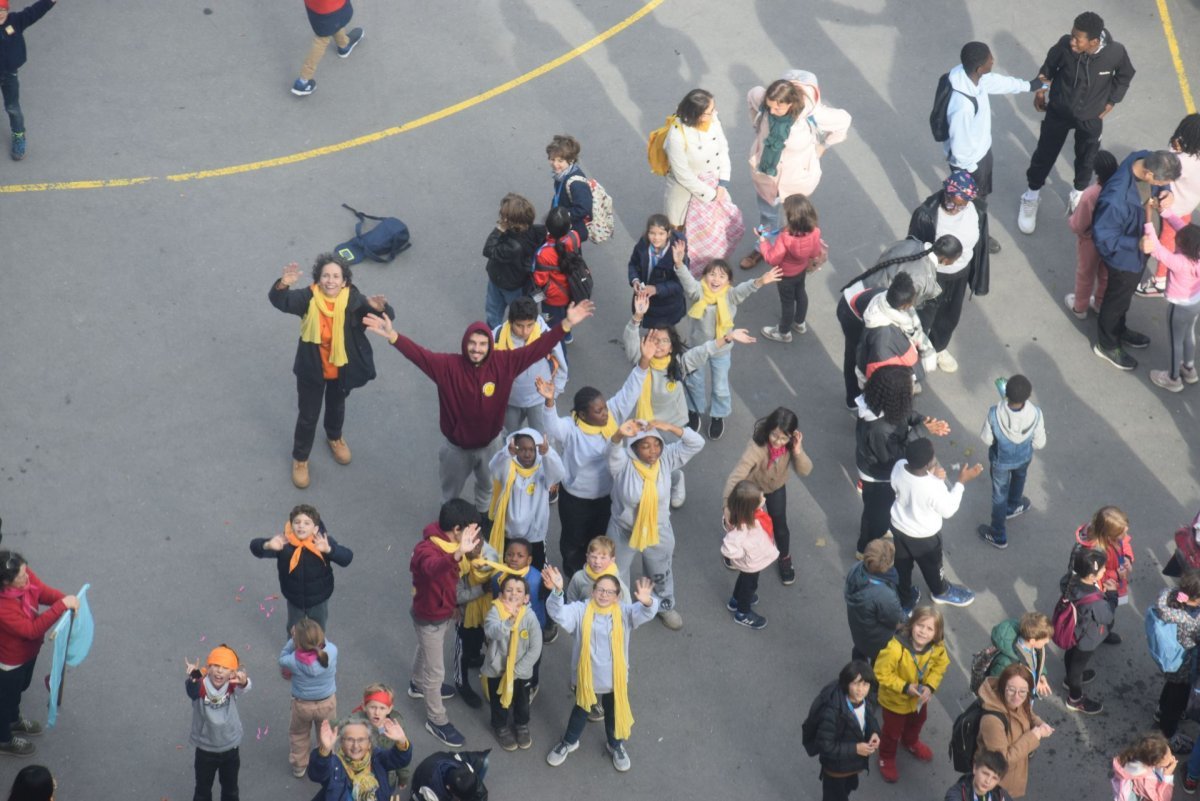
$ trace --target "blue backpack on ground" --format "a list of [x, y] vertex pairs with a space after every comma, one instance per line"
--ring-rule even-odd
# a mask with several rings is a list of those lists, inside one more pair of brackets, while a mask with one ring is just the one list
[[1148, 606], [1145, 615], [1145, 628], [1150, 654], [1164, 673], [1171, 673], [1178, 670], [1183, 664], [1186, 653], [1177, 636], [1177, 624], [1164, 621], [1158, 614], [1155, 606]]
[[[335, 253], [346, 260], [351, 265], [369, 259], [380, 263], [388, 263], [411, 245], [408, 227], [400, 220], [394, 217], [377, 217], [360, 212], [346, 204], [341, 204], [358, 218], [355, 237], [336, 246]], [[374, 227], [364, 233], [365, 220], [374, 220], [379, 222]]]

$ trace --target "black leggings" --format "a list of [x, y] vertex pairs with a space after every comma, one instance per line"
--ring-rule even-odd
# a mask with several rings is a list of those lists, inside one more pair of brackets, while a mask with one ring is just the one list
[[936, 534], [931, 537], [913, 538], [892, 527], [896, 551], [895, 566], [899, 575], [899, 596], [903, 606], [910, 607], [915, 601], [915, 593], [912, 583], [912, 575], [914, 564], [920, 568], [923, 577], [932, 595], [943, 595], [948, 589], [949, 585], [943, 574], [943, 554], [941, 534]]
[[1066, 680], [1068, 687], [1068, 700], [1078, 700], [1083, 697], [1083, 675], [1094, 651], [1082, 651], [1075, 646], [1065, 653], [1064, 658], [1066, 669]]
[[786, 503], [786, 484], [776, 490], [765, 494], [766, 510], [773, 524], [775, 543], [779, 551], [781, 559], [790, 557], [790, 531], [787, 520]]
[[1190, 694], [1191, 688], [1188, 682], [1174, 682], [1169, 680], [1164, 683], [1159, 700], [1159, 725], [1163, 735], [1169, 739], [1174, 736], [1178, 729], [1179, 723], [1185, 713]]
[[751, 611], [759, 580], [759, 572], [748, 573], [739, 571], [733, 592], [733, 597], [736, 602], [738, 613], [745, 614]]
[[564, 486], [560, 486], [558, 509], [561, 526], [560, 549], [562, 560], [562, 571], [565, 578], [573, 575], [585, 565], [587, 546], [592, 538], [606, 534], [611, 514], [611, 498], [607, 495], [594, 499], [579, 498], [571, 494]]
[[863, 508], [856, 550], [860, 553], [864, 552], [869, 541], [882, 537], [890, 527], [890, 511], [895, 499], [890, 482], [864, 481], [862, 492]]
[[12, 740], [11, 728], [20, 718], [19, 707], [22, 694], [30, 686], [34, 672], [36, 660], [36, 655], [30, 661], [12, 670], [0, 671], [0, 743], [8, 743]]
[[845, 402], [848, 407], [854, 406], [855, 400], [861, 391], [859, 387], [857, 374], [855, 369], [858, 347], [864, 328], [864, 324], [851, 310], [849, 305], [844, 296], [838, 301], [836, 315], [844, 335], [843, 372], [845, 391]]
[[325, 410], [324, 422], [327, 439], [336, 440], [341, 438], [345, 411], [346, 392], [342, 390], [337, 379], [327, 380], [320, 384], [310, 384], [297, 379], [298, 403], [298, 415], [294, 435], [293, 460], [307, 462], [312, 447], [318, 422], [320, 417], [323, 398]]

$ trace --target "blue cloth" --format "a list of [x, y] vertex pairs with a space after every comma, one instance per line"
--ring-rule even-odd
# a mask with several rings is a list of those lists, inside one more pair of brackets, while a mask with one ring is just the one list
[[332, 642], [326, 641], [324, 649], [328, 657], [328, 667], [322, 667], [319, 661], [308, 664], [301, 663], [296, 657], [296, 648], [293, 640], [289, 639], [279, 655], [278, 664], [292, 673], [291, 688], [293, 697], [300, 700], [317, 701], [325, 699], [335, 694], [336, 690], [335, 683], [338, 649]]
[[94, 638], [94, 623], [86, 595], [91, 584], [85, 584], [77, 595], [79, 602], [79, 611], [75, 611], [68, 609], [51, 630], [51, 637], [54, 643], [49, 682], [49, 695], [47, 727], [52, 728], [56, 723], [59, 695], [61, 691], [66, 665], [76, 667], [82, 663], [88, 654]]
[[1006, 542], [1006, 518], [1021, 505], [1029, 462], [1018, 467], [1012, 468], [999, 467], [995, 462], [991, 464], [992, 494], [991, 528], [995, 531], [1000, 542]]
[[[1139, 150], [1128, 156], [1105, 184], [1098, 198], [1093, 218], [1093, 241], [1104, 263], [1117, 270], [1140, 273], [1146, 264], [1147, 256], [1140, 251], [1140, 243], [1145, 219], [1141, 198], [1131, 169], [1135, 162], [1151, 154], [1149, 150]], [[1164, 187], [1154, 186], [1151, 191], [1155, 193]]]

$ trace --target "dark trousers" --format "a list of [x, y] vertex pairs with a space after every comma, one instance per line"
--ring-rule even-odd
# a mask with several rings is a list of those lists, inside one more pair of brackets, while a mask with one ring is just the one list
[[974, 201], [978, 214], [982, 216], [987, 213], [988, 203], [987, 199], [992, 191], [992, 181], [994, 161], [991, 149], [980, 159], [974, 171], [970, 173], [976, 184], [978, 194]]
[[1069, 133], [1073, 130], [1075, 135], [1074, 188], [1081, 191], [1091, 183], [1095, 157], [1099, 149], [1103, 123], [1102, 119], [1078, 120], [1068, 114], [1048, 109], [1041, 124], [1038, 142], [1027, 171], [1027, 181], [1030, 189], [1037, 190], [1043, 186], [1059, 155]]
[[1113, 350], [1120, 347], [1120, 341], [1126, 330], [1126, 316], [1140, 278], [1140, 272], [1133, 272], [1117, 269], [1107, 264], [1102, 265], [1108, 276], [1108, 285], [1098, 314], [1097, 339], [1102, 349]]
[[913, 538], [893, 528], [894, 541], [896, 550], [895, 563], [899, 578], [898, 591], [901, 602], [907, 609], [915, 603], [915, 594], [912, 584], [912, 576], [914, 564], [919, 568], [932, 595], [943, 595], [949, 587], [943, 573], [943, 556], [942, 541], [940, 533], [931, 537]]
[[837, 305], [836, 314], [844, 336], [843, 365], [843, 373], [845, 389], [845, 402], [848, 407], [854, 407], [856, 397], [861, 393], [855, 368], [859, 343], [864, 329], [864, 323], [851, 310], [849, 304], [843, 295]]
[[611, 499], [608, 495], [595, 499], [579, 498], [570, 494], [565, 487], [560, 487], [558, 509], [561, 526], [560, 543], [564, 577], [571, 576], [583, 567], [586, 561], [587, 546], [591, 539], [605, 534], [611, 515]]
[[946, 349], [960, 320], [971, 268], [967, 266], [955, 274], [938, 274], [937, 281], [943, 292], [938, 297], [925, 303], [917, 313], [935, 351], [940, 352]]
[[[605, 714], [604, 722], [606, 738], [609, 745], [615, 747], [623, 742], [615, 738], [615, 724], [614, 697], [613, 692], [596, 694]], [[573, 744], [578, 742], [587, 724], [588, 710], [576, 705], [572, 709], [565, 734], [563, 740], [569, 744]]]
[[307, 383], [297, 379], [298, 405], [298, 414], [294, 435], [293, 460], [304, 462], [308, 460], [321, 412], [323, 399], [325, 408], [324, 424], [327, 438], [331, 440], [341, 439], [344, 419], [346, 393], [341, 389], [337, 380], [327, 380], [320, 384]]
[[238, 776], [240, 765], [239, 749], [235, 747], [227, 751], [219, 752], [212, 752], [196, 748], [194, 765], [196, 785], [192, 801], [212, 801], [212, 787], [214, 778], [219, 776], [221, 787], [220, 801], [239, 801]]
[[1159, 725], [1163, 735], [1169, 739], [1174, 736], [1178, 729], [1179, 723], [1185, 712], [1190, 695], [1191, 688], [1188, 682], [1173, 682], [1168, 680], [1164, 684], [1159, 700]]
[[896, 499], [890, 483], [886, 481], [864, 481], [862, 490], [863, 508], [858, 539], [855, 550], [862, 554], [870, 541], [882, 537], [890, 527], [890, 509]]
[[0, 71], [0, 95], [2, 95], [4, 108], [9, 118], [12, 133], [23, 133], [25, 129], [23, 114], [19, 102], [19, 83], [17, 71], [7, 72]]
[[12, 738], [11, 726], [18, 722], [20, 716], [19, 707], [22, 694], [30, 686], [36, 661], [36, 656], [32, 660], [12, 670], [0, 671], [0, 743], [9, 743]]
[[1095, 651], [1083, 651], [1074, 646], [1065, 653], [1064, 658], [1066, 670], [1066, 680], [1068, 687], [1068, 699], [1077, 700], [1083, 697], [1083, 685], [1082, 678], [1088, 663]]
[[454, 683], [459, 686], [469, 686], [469, 669], [482, 667], [484, 659], [483, 649], [485, 640], [483, 627], [466, 627], [459, 623], [456, 628], [454, 671]]
[[830, 777], [822, 771], [821, 775], [822, 783], [822, 801], [848, 801], [851, 793], [859, 787], [858, 774], [842, 777]]
[[766, 509], [768, 515], [772, 522], [775, 542], [780, 554], [781, 559], [790, 556], [790, 531], [787, 520], [787, 505], [786, 484], [765, 495]]
[[509, 724], [510, 710], [513, 726], [528, 726], [530, 719], [530, 685], [529, 680], [515, 679], [510, 709], [505, 709], [501, 704], [501, 678], [486, 678], [491, 711], [491, 725], [493, 729], [502, 729]]
[[328, 610], [328, 600], [307, 608], [308, 609], [295, 605], [288, 600], [287, 605], [286, 636], [291, 639], [292, 627], [302, 619], [306, 617], [318, 623], [323, 630], [327, 630]]
[[779, 326], [779, 333], [787, 333], [791, 331], [793, 323], [805, 323], [808, 307], [808, 298], [805, 286], [806, 272], [802, 272], [795, 276], [785, 277], [776, 284], [781, 304], [781, 312]]
[[738, 612], [742, 614], [748, 614], [752, 609], [753, 600], [757, 590], [759, 578], [759, 572], [748, 573], [739, 571], [733, 592], [733, 598], [736, 602]]

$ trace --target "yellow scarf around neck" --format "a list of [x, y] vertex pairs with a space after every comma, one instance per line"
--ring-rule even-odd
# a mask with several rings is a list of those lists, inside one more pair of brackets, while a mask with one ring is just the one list
[[[436, 537], [432, 537], [429, 539], [444, 552], [448, 554], [454, 554], [458, 549], [459, 545], [455, 542], [446, 540]], [[465, 556], [460, 559], [458, 564], [460, 577], [467, 575], [470, 569], [470, 562]]]
[[688, 311], [688, 316], [697, 320], [701, 319], [709, 306], [716, 304], [716, 314], [715, 339], [721, 339], [733, 329], [733, 322], [728, 303], [728, 294], [731, 285], [727, 284], [715, 292], [710, 289], [706, 281], [701, 280], [701, 299], [691, 306]]
[[[515, 570], [500, 562], [496, 562], [483, 558], [471, 560], [468, 582], [475, 586], [486, 584], [498, 573], [502, 575], [515, 575], [525, 578], [530, 570], [528, 566], [519, 570]], [[481, 596], [466, 603], [463, 613], [463, 626], [467, 628], [476, 628], [481, 627], [493, 600], [490, 592], [485, 591]]]
[[[522, 605], [516, 614], [509, 640], [505, 668], [501, 681], [501, 690], [500, 701], [503, 708], [508, 709], [511, 705], [515, 679], [515, 668], [522, 621], [528, 609], [528, 605]], [[500, 599], [496, 599], [492, 603], [502, 621], [506, 621], [512, 617]]]
[[591, 435], [601, 435], [606, 439], [610, 439], [616, 433], [618, 426], [610, 410], [606, 424], [602, 427], [593, 425], [584, 421], [577, 413], [572, 412], [572, 418], [576, 425], [584, 434]]
[[596, 615], [605, 615], [611, 617], [612, 623], [610, 638], [615, 720], [614, 735], [619, 741], [629, 738], [633, 722], [628, 693], [628, 672], [626, 663], [624, 621], [620, 605], [617, 601], [605, 608], [601, 608], [593, 601], [589, 601], [581, 622], [580, 656], [577, 668], [576, 704], [584, 709], [590, 709], [597, 701], [592, 674], [591, 643], [593, 620]]
[[343, 287], [334, 299], [334, 307], [331, 312], [326, 305], [327, 298], [318, 284], [314, 283], [311, 287], [312, 294], [307, 311], [302, 319], [301, 332], [301, 342], [321, 345], [320, 316], [332, 318], [332, 334], [330, 356], [330, 364], [340, 367], [348, 363], [345, 339], [345, 319], [349, 296], [349, 287]]
[[489, 511], [489, 518], [492, 522], [492, 527], [489, 538], [489, 544], [499, 553], [503, 553], [505, 545], [505, 536], [507, 509], [517, 474], [526, 479], [533, 477], [539, 468], [536, 458], [534, 465], [528, 468], [522, 467], [515, 457], [510, 459], [510, 463], [506, 481], [502, 489], [499, 481], [493, 480], [492, 487], [492, 499]]
[[344, 752], [339, 744], [336, 753], [339, 760], [342, 764], [353, 788], [353, 799], [374, 799], [379, 785], [371, 769], [372, 755], [370, 749], [360, 760], [351, 760]]
[[654, 466], [647, 466], [635, 457], [631, 461], [634, 468], [643, 479], [643, 491], [638, 507], [630, 540], [630, 547], [638, 551], [642, 551], [659, 543], [658, 518], [658, 501], [657, 482], [661, 460], [655, 462]]
[[664, 373], [669, 367], [671, 355], [660, 357], [651, 357], [650, 362], [650, 367], [647, 371], [635, 409], [634, 415], [635, 419], [649, 421], [653, 420], [655, 416], [652, 401], [652, 392], [653, 374], [657, 372]]
[[[515, 349], [513, 342], [511, 328], [511, 322], [506, 321], [501, 328], [500, 333], [496, 340], [495, 345], [495, 350], [511, 350]], [[540, 324], [535, 320], [531, 332], [525, 341], [523, 346], [528, 346], [532, 344], [540, 337], [542, 332]]]
[[584, 569], [587, 576], [593, 583], [598, 580], [601, 576], [608, 575], [619, 578], [619, 571], [614, 561], [598, 573], [593, 571], [589, 565], [585, 564]]

